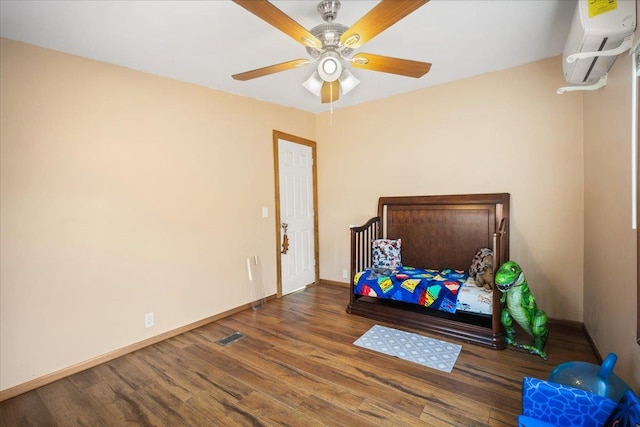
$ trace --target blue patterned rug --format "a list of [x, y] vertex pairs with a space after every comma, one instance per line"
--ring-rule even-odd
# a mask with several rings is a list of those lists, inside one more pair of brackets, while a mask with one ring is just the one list
[[398, 330], [378, 325], [375, 325], [353, 343], [355, 345], [412, 362], [448, 373], [451, 372], [460, 353], [462, 346], [408, 332]]

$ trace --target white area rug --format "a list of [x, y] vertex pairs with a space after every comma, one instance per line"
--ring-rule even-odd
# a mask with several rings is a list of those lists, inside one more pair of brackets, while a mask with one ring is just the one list
[[385, 354], [393, 356], [448, 373], [451, 372], [460, 353], [462, 346], [408, 332], [398, 330], [378, 325], [374, 326], [352, 344]]

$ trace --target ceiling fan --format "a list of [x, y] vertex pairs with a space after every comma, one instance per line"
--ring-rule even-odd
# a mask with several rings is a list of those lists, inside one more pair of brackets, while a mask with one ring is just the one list
[[317, 10], [325, 22], [307, 30], [267, 0], [232, 0], [236, 3], [286, 34], [306, 47], [310, 59], [297, 59], [233, 75], [233, 79], [245, 81], [317, 62], [317, 69], [302, 85], [321, 99], [322, 103], [338, 101], [340, 92], [345, 94], [360, 83], [342, 63], [350, 63], [353, 67], [417, 78], [427, 73], [431, 67], [430, 63], [416, 61], [366, 53], [357, 53], [351, 57], [352, 52], [385, 30], [429, 1], [430, 0], [382, 0], [350, 28], [335, 22], [340, 5], [340, 0], [321, 0], [317, 6]]

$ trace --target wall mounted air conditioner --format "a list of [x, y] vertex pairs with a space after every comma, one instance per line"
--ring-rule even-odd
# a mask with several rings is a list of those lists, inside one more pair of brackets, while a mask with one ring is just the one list
[[[633, 40], [633, 35], [636, 25], [636, 0], [578, 0], [563, 55], [563, 71], [567, 82], [576, 85], [594, 85], [609, 71], [618, 54], [630, 48]], [[605, 51], [611, 51], [608, 55]]]

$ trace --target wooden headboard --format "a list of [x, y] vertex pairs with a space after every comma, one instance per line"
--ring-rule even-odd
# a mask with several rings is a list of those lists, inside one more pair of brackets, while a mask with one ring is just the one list
[[508, 259], [509, 250], [508, 225], [510, 195], [506, 193], [434, 196], [380, 197], [378, 207], [378, 215], [381, 219], [383, 237], [393, 239], [402, 238], [402, 263], [406, 265], [438, 269], [449, 268], [468, 270], [474, 255], [480, 247], [494, 247], [494, 234], [500, 230], [503, 234], [502, 244], [496, 257], [496, 266]]

